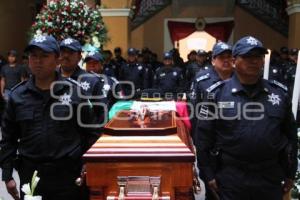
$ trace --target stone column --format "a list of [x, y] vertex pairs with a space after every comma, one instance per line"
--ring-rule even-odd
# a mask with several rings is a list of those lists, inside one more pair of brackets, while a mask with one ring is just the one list
[[110, 41], [104, 46], [104, 50], [105, 49], [113, 50], [115, 47], [119, 46], [124, 51], [122, 52], [126, 52], [129, 47], [130, 39], [130, 23], [129, 19], [131, 3], [131, 0], [102, 0], [101, 2], [101, 6], [102, 8], [100, 9], [103, 19], [104, 22], [108, 30], [108, 35], [110, 39]]
[[287, 12], [289, 16], [289, 29], [288, 44], [289, 48], [300, 48], [300, 25], [299, 27], [300, 21], [300, 0], [289, 0], [288, 3]]

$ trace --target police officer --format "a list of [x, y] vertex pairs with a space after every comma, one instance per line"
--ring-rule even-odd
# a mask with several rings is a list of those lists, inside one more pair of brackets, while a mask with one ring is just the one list
[[153, 84], [153, 79], [154, 73], [153, 68], [150, 62], [149, 63], [148, 53], [149, 55], [148, 51], [150, 50], [144, 49], [144, 51], [139, 51], [137, 55], [137, 63], [144, 66], [147, 73], [147, 76], [148, 84], [147, 88], [151, 88]]
[[129, 48], [128, 51], [128, 61], [127, 63], [122, 65], [120, 71], [120, 80], [125, 81], [129, 81], [134, 85], [133, 89], [132, 85], [126, 84], [122, 84], [122, 87], [126, 96], [129, 97], [133, 95], [134, 99], [135, 98], [139, 97], [140, 94], [143, 89], [149, 88], [149, 84], [148, 73], [144, 65], [142, 64], [137, 63], [137, 50], [133, 48]]
[[[219, 42], [214, 45], [212, 53], [212, 67], [207, 70], [199, 72], [196, 76], [193, 82], [191, 87], [190, 98], [189, 98], [192, 104], [194, 111], [192, 121], [192, 137], [194, 140], [194, 135], [196, 131], [197, 123], [197, 117], [199, 112], [198, 108], [198, 104], [202, 102], [208, 98], [214, 98], [211, 96], [204, 96], [208, 93], [205, 92], [208, 87], [212, 85], [221, 80], [225, 80], [231, 77], [233, 72], [232, 51], [232, 47], [227, 44], [223, 42]], [[214, 200], [214, 197], [212, 193], [206, 183], [206, 199], [210, 200]], [[200, 178], [205, 179], [200, 172]]]
[[122, 91], [120, 87], [119, 82], [114, 78], [103, 74], [103, 62], [104, 60], [102, 55], [98, 52], [89, 52], [84, 60], [86, 64], [86, 70], [91, 73], [98, 77], [99, 79], [103, 84], [103, 92], [108, 101], [108, 110], [118, 99], [122, 98]]
[[82, 48], [81, 44], [76, 40], [72, 38], [65, 38], [60, 44], [60, 66], [59, 70], [63, 77], [67, 77], [67, 81], [77, 85], [82, 88], [82, 95], [81, 93], [82, 98], [88, 99], [91, 104], [94, 104], [93, 108], [95, 112], [98, 116], [101, 124], [105, 122], [109, 118], [106, 118], [107, 114], [102, 114], [108, 112], [108, 108], [106, 106], [108, 102], [107, 98], [103, 92], [104, 82], [102, 82], [94, 75], [88, 73], [84, 70], [78, 66], [78, 64], [82, 58], [81, 54]]
[[177, 99], [177, 93], [181, 99], [182, 95], [179, 94], [185, 92], [184, 89], [184, 84], [183, 75], [181, 69], [178, 67], [174, 67], [173, 64], [173, 58], [171, 53], [169, 52], [165, 52], [164, 55], [164, 61], [163, 59], [164, 66], [156, 70], [154, 78], [154, 88], [156, 88], [160, 90], [163, 94], [166, 99]]
[[280, 55], [276, 51], [272, 51], [271, 53], [271, 57], [269, 69], [269, 80], [275, 80], [279, 82], [285, 84], [284, 77], [286, 70], [286, 64], [281, 60]]
[[[64, 80], [56, 70], [59, 60], [59, 46], [56, 40], [51, 36], [38, 36], [31, 41], [26, 49], [29, 53], [29, 63], [33, 76], [13, 88], [3, 118], [2, 139], [0, 143], [1, 147], [0, 154], [0, 162], [2, 169], [2, 179], [6, 184], [7, 190], [15, 200], [20, 199], [20, 195], [17, 190], [15, 181], [12, 176], [15, 160], [18, 156], [18, 171], [20, 179], [20, 186], [26, 183], [31, 183], [31, 177], [36, 169], [40, 180], [36, 189], [36, 195], [42, 195], [43, 200], [55, 200], [78, 199], [79, 193], [79, 188], [75, 183], [76, 178], [80, 176], [80, 172], [82, 167], [81, 161], [81, 157], [98, 138], [100, 131], [98, 128], [85, 128], [79, 125], [78, 120], [87, 121], [94, 120], [94, 114], [88, 106], [83, 107], [80, 111], [80, 115], [76, 115], [78, 107], [81, 103], [87, 103], [86, 100], [79, 98], [76, 86]], [[21, 199], [23, 199], [23, 193], [21, 193]]]
[[232, 54], [232, 47], [227, 44], [223, 42], [219, 42], [214, 45], [212, 53], [212, 67], [202, 71], [198, 72], [191, 86], [191, 90], [190, 97], [194, 106], [196, 106], [195, 103], [204, 101], [202, 100], [209, 97], [204, 97], [205, 92], [208, 87], [217, 82], [221, 80], [225, 80], [231, 77], [233, 71]]
[[286, 74], [285, 73], [286, 84], [289, 90], [290, 95], [292, 95], [294, 86], [295, 77], [296, 69], [297, 65], [298, 53], [299, 50], [296, 48], [292, 48], [290, 51], [289, 55], [290, 61], [287, 67]]
[[118, 68], [116, 63], [112, 58], [112, 52], [109, 50], [106, 50], [102, 51], [104, 59], [103, 65], [104, 67], [104, 71], [103, 73], [108, 76], [113, 77], [117, 79], [118, 79], [119, 73], [119, 68]]
[[275, 81], [270, 82], [262, 79], [261, 74], [264, 61], [264, 55], [267, 51], [255, 37], [247, 36], [237, 41], [233, 48], [233, 53], [236, 73], [228, 81], [218, 82], [209, 87], [206, 91], [214, 93], [214, 99], [208, 104], [202, 106], [200, 111], [202, 120], [198, 121], [196, 140], [198, 158], [200, 170], [212, 191], [217, 192], [222, 200], [263, 200], [267, 199], [278, 200], [282, 200], [283, 196], [283, 192], [287, 192], [292, 188], [297, 166], [297, 136], [295, 122], [291, 110], [291, 103], [285, 87], [281, 84]]
[[207, 54], [205, 50], [200, 49], [200, 50], [197, 51], [196, 60], [197, 61], [190, 64], [186, 67], [186, 75], [185, 75], [187, 82], [187, 88], [190, 88], [192, 81], [195, 77], [195, 76], [199, 71], [206, 70], [209, 68], [206, 61], [207, 59]]

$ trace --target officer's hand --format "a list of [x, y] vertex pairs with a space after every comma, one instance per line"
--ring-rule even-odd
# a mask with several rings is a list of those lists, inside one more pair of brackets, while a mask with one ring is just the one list
[[215, 179], [212, 179], [212, 180], [208, 182], [209, 187], [213, 190], [216, 191], [218, 191], [218, 188], [217, 183]]
[[285, 193], [289, 192], [292, 188], [294, 184], [294, 181], [291, 179], [287, 179], [284, 181], [283, 188], [284, 193]]
[[6, 183], [6, 187], [8, 192], [14, 199], [15, 200], [20, 200], [19, 192], [18, 192], [16, 183], [14, 179], [11, 180], [7, 182]]

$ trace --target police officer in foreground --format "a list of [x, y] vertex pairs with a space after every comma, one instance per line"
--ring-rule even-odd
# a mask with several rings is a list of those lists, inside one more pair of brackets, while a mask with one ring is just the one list
[[164, 58], [163, 60], [164, 66], [157, 69], [155, 73], [154, 80], [154, 88], [156, 88], [162, 91], [164, 97], [169, 100], [173, 99], [177, 100], [178, 98], [182, 98], [182, 94], [185, 92], [184, 87], [184, 81], [182, 71], [179, 67], [174, 67], [173, 64], [173, 58], [172, 53], [168, 52], [164, 52]]
[[90, 73], [97, 77], [98, 77], [99, 81], [102, 82], [103, 86], [103, 93], [107, 99], [108, 101], [108, 110], [117, 100], [122, 98], [122, 91], [120, 87], [119, 82], [114, 78], [103, 74], [103, 64], [104, 60], [102, 55], [98, 52], [89, 52], [83, 61], [86, 63], [86, 71]]
[[[191, 89], [189, 96], [190, 101], [194, 110], [192, 117], [192, 137], [194, 140], [194, 134], [196, 130], [197, 124], [197, 117], [199, 114], [199, 103], [203, 102], [206, 98], [213, 98], [213, 96], [205, 96], [206, 92], [205, 92], [208, 87], [212, 85], [221, 80], [225, 80], [231, 77], [233, 72], [232, 51], [232, 47], [227, 44], [223, 42], [219, 42], [214, 45], [212, 52], [212, 67], [207, 70], [199, 72], [196, 76], [192, 84]], [[205, 182], [206, 190], [206, 200], [214, 200], [214, 196]], [[202, 174], [200, 173], [200, 178], [205, 179], [201, 176]]]
[[[82, 103], [86, 103], [87, 100], [79, 98], [77, 91], [77, 86], [69, 83], [55, 70], [59, 62], [59, 46], [56, 40], [51, 36], [38, 36], [29, 43], [26, 49], [29, 53], [29, 63], [33, 76], [13, 88], [3, 118], [2, 139], [0, 143], [0, 163], [2, 170], [2, 179], [6, 184], [7, 190], [12, 196], [16, 200], [20, 199], [20, 195], [16, 187], [16, 183], [12, 176], [13, 168], [18, 167], [18, 172], [20, 179], [20, 186], [26, 183], [31, 183], [31, 178], [36, 169], [40, 180], [37, 186], [35, 195], [42, 195], [43, 200], [55, 200], [78, 199], [79, 195], [79, 188], [75, 183], [76, 178], [80, 176], [82, 166], [81, 157], [98, 138], [100, 131], [98, 128], [85, 128], [79, 124], [78, 119], [84, 123], [95, 120], [95, 116], [90, 107], [86, 106], [81, 109], [78, 116], [77, 113], [78, 106]], [[14, 165], [18, 157], [18, 166]], [[21, 191], [21, 200], [25, 194]]]
[[297, 167], [297, 136], [295, 122], [291, 109], [291, 102], [287, 93], [286, 87], [275, 81], [270, 82], [261, 78], [262, 69], [264, 62], [264, 56], [267, 52], [260, 41], [253, 37], [248, 36], [237, 41], [233, 48], [233, 52], [235, 67], [235, 73], [232, 78], [227, 81], [218, 82], [209, 87], [206, 91], [214, 94], [214, 98], [207, 105], [203, 105], [200, 110], [201, 118], [198, 122], [196, 138], [197, 153], [200, 171], [203, 175], [211, 190], [218, 194], [222, 200], [263, 200], [267, 199], [278, 200], [282, 200], [284, 193], [289, 192], [292, 187]]
[[136, 98], [140, 96], [142, 90], [148, 88], [149, 88], [149, 78], [148, 73], [145, 66], [143, 64], [137, 63], [137, 50], [133, 48], [129, 48], [128, 51], [128, 61], [127, 63], [122, 65], [120, 71], [120, 81], [127, 81], [131, 82], [134, 86], [127, 84], [122, 84], [122, 87], [126, 96], [129, 97], [133, 95], [133, 98]]
[[[107, 116], [102, 112], [108, 112], [108, 109], [105, 104], [107, 104], [107, 99], [103, 91], [104, 84], [94, 75], [87, 73], [86, 71], [79, 67], [78, 63], [79, 63], [82, 57], [81, 55], [82, 47], [80, 43], [76, 40], [72, 38], [65, 38], [60, 44], [60, 66], [59, 70], [62, 76], [67, 78], [67, 81], [71, 82], [72, 84], [76, 84], [82, 88], [82, 95], [81, 93], [82, 98], [88, 99], [91, 104], [94, 103], [93, 109], [94, 109], [99, 118], [102, 118], [100, 124], [107, 120], [104, 116]], [[103, 105], [96, 104], [98, 103]]]

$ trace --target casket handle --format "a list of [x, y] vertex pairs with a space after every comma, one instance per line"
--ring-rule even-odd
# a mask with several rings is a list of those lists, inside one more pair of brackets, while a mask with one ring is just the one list
[[150, 177], [150, 182], [152, 189], [153, 193], [152, 194], [152, 200], [159, 200], [159, 193], [160, 181], [160, 177]]
[[127, 177], [125, 176], [118, 176], [119, 193], [118, 200], [124, 200], [125, 198], [125, 190], [127, 182]]

